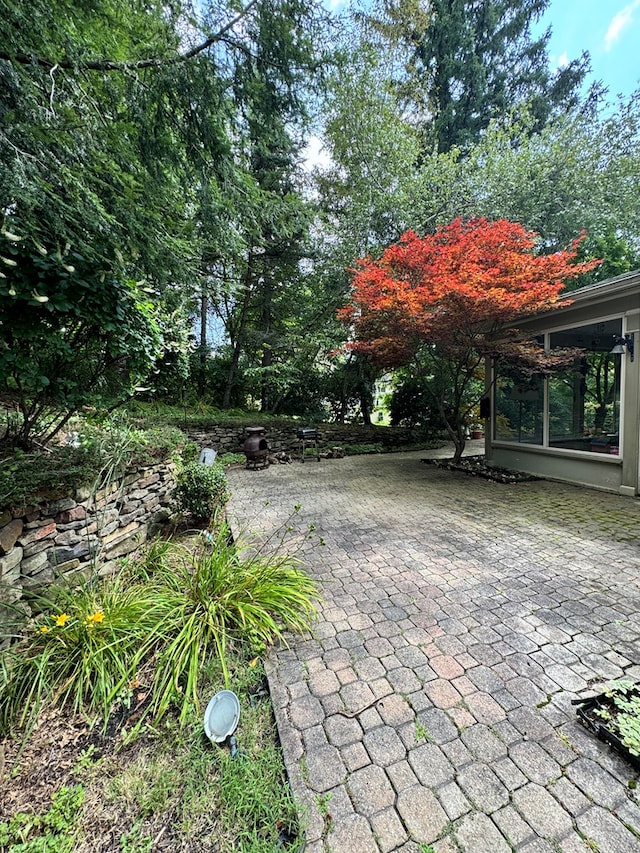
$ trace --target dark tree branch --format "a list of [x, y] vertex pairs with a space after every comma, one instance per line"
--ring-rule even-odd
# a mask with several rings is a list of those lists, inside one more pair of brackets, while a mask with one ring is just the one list
[[146, 68], [156, 68], [180, 63], [190, 60], [224, 38], [227, 33], [257, 4], [258, 0], [252, 0], [229, 22], [216, 33], [208, 38], [203, 42], [187, 51], [174, 57], [159, 58], [125, 61], [116, 61], [105, 59], [100, 60], [74, 61], [65, 58], [55, 62], [45, 58], [22, 53], [13, 54], [6, 51], [0, 51], [0, 59], [25, 65], [38, 65], [48, 69], [66, 69], [100, 71], [123, 71], [138, 70]]

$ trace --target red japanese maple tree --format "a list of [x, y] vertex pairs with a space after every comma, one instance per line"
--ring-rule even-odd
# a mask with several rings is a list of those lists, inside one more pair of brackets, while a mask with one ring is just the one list
[[430, 393], [455, 447], [456, 460], [463, 454], [467, 415], [479, 401], [470, 394], [486, 356], [507, 359], [513, 365], [541, 371], [557, 366], [559, 359], [523, 337], [513, 325], [522, 316], [562, 307], [557, 300], [566, 280], [592, 269], [599, 261], [575, 263], [579, 238], [567, 250], [547, 255], [537, 253], [537, 234], [512, 221], [458, 220], [422, 237], [408, 230], [398, 242], [388, 247], [377, 261], [369, 257], [356, 261], [351, 302], [340, 311], [340, 317], [352, 327], [354, 340], [349, 347], [368, 356], [381, 367], [405, 366], [413, 361], [430, 376]]

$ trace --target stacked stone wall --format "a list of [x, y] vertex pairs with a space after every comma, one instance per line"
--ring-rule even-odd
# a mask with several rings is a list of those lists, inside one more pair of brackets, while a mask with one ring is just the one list
[[[339, 446], [344, 447], [356, 444], [380, 444], [386, 449], [391, 449], [412, 443], [420, 439], [418, 433], [407, 428], [356, 425], [328, 424], [313, 425], [301, 424], [301, 426], [312, 426], [318, 429], [320, 444], [325, 447]], [[210, 429], [188, 430], [188, 437], [201, 447], [210, 447], [221, 453], [229, 452], [240, 453], [247, 435], [245, 426], [229, 427], [212, 425]], [[299, 451], [300, 441], [296, 436], [296, 426], [290, 424], [265, 426], [266, 437], [271, 451], [275, 453], [283, 451], [294, 455]], [[256, 416], [256, 425], [260, 425], [260, 417]]]
[[80, 573], [86, 576], [95, 572], [103, 576], [113, 571], [119, 558], [135, 551], [169, 516], [169, 505], [175, 482], [173, 466], [164, 463], [128, 472], [122, 479], [92, 494], [87, 490], [78, 490], [74, 496], [55, 500], [44, 500], [27, 507], [18, 507], [0, 512], [0, 645], [7, 640], [24, 612], [29, 613], [28, 603], [33, 594], [60, 578]]
[[[80, 573], [86, 576], [96, 572], [102, 576], [112, 572], [121, 558], [133, 552], [168, 519], [171, 494], [175, 487], [174, 466], [165, 463], [129, 472], [120, 480], [93, 494], [79, 489], [74, 496], [53, 500], [41, 500], [31, 506], [14, 508], [0, 512], [0, 646], [6, 642], [28, 609], [35, 592], [41, 590], [56, 580]], [[318, 426], [320, 447], [348, 446], [355, 444], [379, 444], [389, 450], [416, 441], [418, 436], [408, 429], [370, 426], [322, 424]], [[247, 434], [244, 426], [213, 426], [209, 429], [188, 432], [188, 437], [201, 448], [210, 447], [219, 452], [241, 452]], [[300, 441], [296, 435], [296, 425], [289, 424], [265, 426], [269, 448], [274, 454], [282, 451], [295, 455], [300, 452]]]

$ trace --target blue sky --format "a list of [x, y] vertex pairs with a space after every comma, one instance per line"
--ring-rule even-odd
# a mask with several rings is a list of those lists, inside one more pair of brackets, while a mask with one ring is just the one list
[[580, 56], [582, 50], [587, 50], [591, 56], [592, 76], [590, 80], [601, 80], [609, 89], [610, 96], [623, 95], [628, 96], [640, 86], [640, 0], [552, 0], [542, 20], [542, 29], [551, 26], [552, 36], [549, 45], [551, 61], [558, 66]]

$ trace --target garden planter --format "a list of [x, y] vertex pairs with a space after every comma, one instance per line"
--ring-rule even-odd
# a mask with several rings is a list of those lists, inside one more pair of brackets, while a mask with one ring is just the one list
[[609, 744], [633, 766], [640, 771], [640, 706], [640, 685], [624, 682], [617, 682], [602, 694], [573, 702], [577, 707], [577, 715], [582, 724], [600, 739]]

